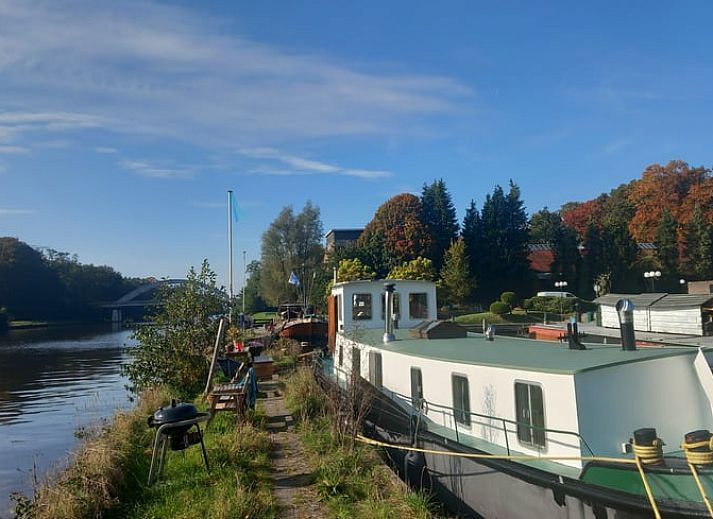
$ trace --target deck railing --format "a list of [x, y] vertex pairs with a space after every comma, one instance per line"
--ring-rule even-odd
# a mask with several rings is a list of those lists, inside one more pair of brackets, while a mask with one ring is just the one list
[[[584, 438], [578, 432], [536, 426], [531, 424], [506, 418], [469, 411], [467, 414], [472, 418], [476, 418], [474, 424], [493, 428], [504, 433], [505, 447], [508, 455], [511, 455], [509, 434], [517, 433], [518, 427], [528, 429], [532, 432], [536, 431], [543, 432], [550, 442], [563, 444], [552, 439], [551, 435], [561, 435], [570, 437], [577, 440], [580, 451], [584, 448], [590, 456], [596, 456]], [[457, 410], [452, 407], [421, 398], [418, 409], [413, 405], [411, 397], [397, 392], [385, 387], [377, 388], [371, 385], [377, 390], [385, 394], [411, 415], [426, 419], [437, 424], [429, 415], [432, 411], [440, 414], [442, 418], [442, 426], [453, 430], [455, 434], [455, 441], [460, 443], [461, 432], [458, 428], [458, 421], [456, 417], [456, 411], [462, 415], [463, 410]], [[327, 373], [322, 359], [318, 359], [317, 366], [324, 374], [332, 377], [341, 385], [349, 380], [350, 373], [332, 364], [330, 368], [333, 373]], [[342, 377], [338, 377], [336, 373], [341, 373]], [[471, 434], [466, 436], [479, 438]], [[365, 382], [370, 382], [362, 377]]]

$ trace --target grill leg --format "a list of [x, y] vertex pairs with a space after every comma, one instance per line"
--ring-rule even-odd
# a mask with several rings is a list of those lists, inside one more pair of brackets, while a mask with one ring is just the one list
[[210, 471], [208, 459], [206, 449], [204, 444], [203, 435], [203, 434], [200, 427], [196, 422], [196, 426], [197, 428], [199, 433], [202, 452], [207, 471], [209, 472]]
[[162, 450], [161, 459], [158, 474], [159, 479], [163, 474], [163, 470], [164, 470], [167, 452], [168, 445], [169, 441], [167, 436], [164, 436]]
[[159, 431], [157, 431], [154, 443], [149, 473], [148, 478], [148, 486], [152, 485], [152, 479], [156, 460], [159, 447], [159, 442], [161, 441], [162, 435]]

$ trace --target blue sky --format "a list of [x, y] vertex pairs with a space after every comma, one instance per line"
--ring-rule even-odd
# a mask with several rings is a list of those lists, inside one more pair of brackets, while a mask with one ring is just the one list
[[236, 271], [242, 271], [242, 250], [250, 261], [259, 257], [260, 235], [285, 204], [299, 210], [308, 198], [321, 208], [324, 229], [363, 226], [385, 199], [402, 191], [419, 192], [424, 182], [443, 177], [461, 216], [471, 197], [480, 203], [496, 184], [519, 183], [528, 212], [574, 200], [585, 200], [636, 177], [650, 163], [682, 159], [694, 165], [711, 166], [713, 94], [712, 2], [697, 2], [421, 2], [391, 1], [131, 2], [0, 0], [0, 235], [16, 236], [28, 243], [76, 253], [85, 262], [111, 265], [127, 275], [179, 276], [206, 257], [225, 283], [227, 270], [225, 192], [233, 188], [246, 215], [235, 228]]

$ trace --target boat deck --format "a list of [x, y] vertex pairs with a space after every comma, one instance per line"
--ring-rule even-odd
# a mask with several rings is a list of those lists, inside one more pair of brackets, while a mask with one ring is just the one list
[[487, 341], [482, 335], [469, 333], [467, 338], [455, 339], [423, 339], [411, 337], [409, 329], [400, 329], [395, 331], [396, 341], [386, 344], [382, 342], [383, 329], [368, 329], [344, 335], [348, 339], [387, 351], [449, 362], [481, 365], [486, 366], [563, 374], [573, 374], [627, 364], [680, 355], [695, 355], [698, 349], [676, 346], [639, 349], [635, 351], [623, 351], [619, 345], [586, 344], [587, 351], [570, 350], [566, 344], [512, 337], [496, 336], [495, 341]]

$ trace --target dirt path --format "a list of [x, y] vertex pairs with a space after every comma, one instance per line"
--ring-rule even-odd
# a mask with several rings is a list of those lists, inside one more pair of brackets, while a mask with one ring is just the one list
[[289, 519], [307, 519], [312, 518], [323, 519], [327, 517], [317, 497], [313, 484], [313, 475], [305, 459], [305, 454], [301, 446], [298, 435], [294, 432], [294, 421], [286, 407], [282, 393], [276, 380], [269, 382], [260, 383], [260, 390], [267, 395], [263, 402], [267, 420], [267, 427], [272, 437], [272, 448], [271, 455], [273, 467], [274, 494], [282, 510], [281, 518]]

